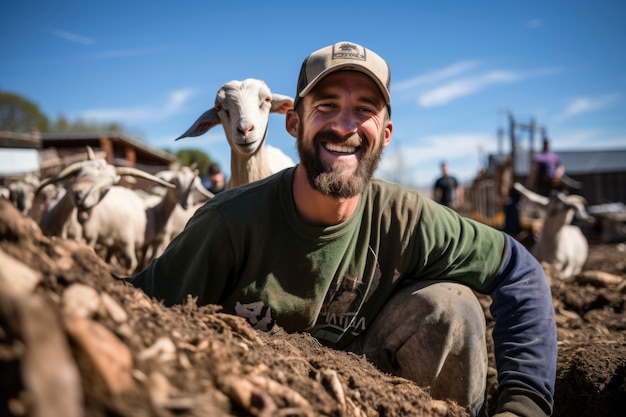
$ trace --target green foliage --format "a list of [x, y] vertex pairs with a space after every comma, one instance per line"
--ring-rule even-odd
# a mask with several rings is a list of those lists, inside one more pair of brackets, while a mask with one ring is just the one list
[[[209, 165], [211, 164], [212, 160], [206, 153], [201, 150], [197, 149], [180, 149], [174, 155], [181, 161], [182, 165], [189, 166], [195, 163], [201, 174], [205, 174], [207, 171]], [[168, 149], [164, 151], [171, 153]]]
[[46, 115], [42, 113], [37, 104], [19, 95], [6, 92], [0, 92], [0, 130], [4, 130], [22, 133], [29, 133], [36, 131], [43, 133], [47, 132], [54, 133], [71, 133], [75, 132], [100, 133], [118, 133], [123, 130], [121, 124], [114, 122], [102, 123], [90, 122], [80, 119], [69, 121], [65, 116], [60, 115], [52, 123]]
[[31, 101], [15, 94], [0, 91], [0, 130], [12, 131], [22, 133], [31, 133], [35, 131], [44, 132], [48, 130], [49, 122], [48, 118], [41, 111], [38, 105]]
[[104, 123], [88, 122], [79, 118], [71, 122], [64, 116], [60, 115], [50, 126], [49, 132], [56, 133], [70, 133], [74, 132], [89, 133], [118, 133], [123, 131], [122, 126], [118, 123], [114, 122]]

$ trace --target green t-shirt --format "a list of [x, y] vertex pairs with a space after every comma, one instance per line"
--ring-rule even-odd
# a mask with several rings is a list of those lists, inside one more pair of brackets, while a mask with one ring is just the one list
[[462, 282], [479, 291], [488, 287], [501, 266], [505, 243], [504, 235], [499, 231], [461, 216], [417, 192], [382, 180], [374, 179], [363, 194], [355, 213], [346, 222], [330, 227], [309, 226], [300, 220], [293, 201], [292, 186], [294, 167], [266, 179], [221, 193], [197, 211], [183, 232], [173, 240], [161, 257], [152, 261], [148, 267], [133, 278], [133, 283], [150, 295], [169, 305], [184, 303], [188, 294], [198, 298], [198, 304], [220, 304], [226, 312], [244, 316], [256, 329], [269, 330], [276, 322], [288, 331], [307, 331], [328, 345], [342, 347], [366, 329], [396, 287], [403, 282], [431, 279], [442, 279]]

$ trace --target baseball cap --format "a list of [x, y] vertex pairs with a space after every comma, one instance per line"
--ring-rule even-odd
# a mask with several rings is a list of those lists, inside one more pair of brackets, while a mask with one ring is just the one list
[[386, 61], [376, 53], [357, 44], [347, 41], [342, 41], [320, 49], [308, 56], [303, 62], [298, 80], [296, 97], [294, 103], [294, 109], [298, 106], [300, 99], [310, 92], [324, 77], [336, 71], [349, 70], [361, 72], [369, 76], [378, 86], [389, 108], [391, 101], [389, 90], [391, 75], [390, 69]]

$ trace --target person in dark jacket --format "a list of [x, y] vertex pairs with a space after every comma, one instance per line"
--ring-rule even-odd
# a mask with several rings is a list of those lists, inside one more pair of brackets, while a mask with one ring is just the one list
[[459, 206], [460, 196], [459, 197], [460, 191], [459, 184], [455, 176], [450, 175], [447, 162], [441, 162], [441, 169], [442, 175], [435, 182], [433, 189], [433, 196], [434, 200], [443, 205], [455, 209]]

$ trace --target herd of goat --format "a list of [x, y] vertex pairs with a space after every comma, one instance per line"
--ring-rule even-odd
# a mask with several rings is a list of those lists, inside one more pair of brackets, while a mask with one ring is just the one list
[[[40, 182], [37, 177], [28, 176], [0, 190], [1, 195], [13, 201], [20, 211], [34, 219], [46, 235], [83, 240], [100, 253], [108, 263], [115, 257], [129, 275], [142, 268], [154, 257], [160, 255], [171, 240], [180, 232], [197, 208], [214, 196], [202, 186], [197, 169], [183, 166], [160, 172], [154, 175], [134, 168], [112, 166], [89, 150], [87, 160], [68, 165], [59, 174]], [[273, 93], [263, 81], [254, 79], [227, 82], [217, 92], [214, 106], [202, 114], [180, 138], [199, 136], [221, 123], [231, 149], [231, 174], [228, 189], [262, 179], [294, 163], [287, 155], [265, 143], [270, 113], [284, 114], [294, 103], [290, 97]], [[532, 203], [540, 207], [545, 215], [542, 232], [532, 250], [533, 255], [540, 261], [551, 264], [558, 277], [564, 280], [570, 279], [580, 272], [587, 258], [588, 244], [580, 229], [571, 224], [574, 216], [583, 219], [589, 218], [580, 196], [559, 194], [550, 198], [537, 195], [516, 182], [515, 187]], [[119, 184], [124, 175], [142, 178], [156, 184], [151, 192], [136, 191]]]

